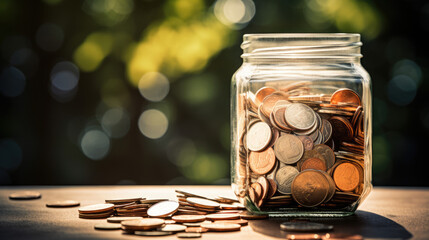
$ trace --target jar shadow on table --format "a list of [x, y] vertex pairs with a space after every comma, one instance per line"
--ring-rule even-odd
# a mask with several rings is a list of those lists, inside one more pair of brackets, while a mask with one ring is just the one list
[[276, 218], [260, 221], [253, 221], [249, 222], [249, 226], [256, 232], [273, 237], [281, 238], [285, 238], [287, 234], [291, 234], [291, 232], [282, 231], [280, 228], [280, 223], [287, 221], [308, 221], [334, 225], [334, 230], [329, 233], [342, 234], [355, 234], [363, 236], [364, 238], [397, 239], [409, 239], [413, 236], [405, 227], [390, 219], [377, 214], [365, 211], [357, 211], [354, 215], [342, 218]]

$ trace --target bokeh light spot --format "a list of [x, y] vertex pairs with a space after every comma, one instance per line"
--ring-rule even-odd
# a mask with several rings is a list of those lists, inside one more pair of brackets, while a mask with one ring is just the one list
[[256, 10], [253, 0], [217, 0], [214, 7], [214, 12], [219, 21], [233, 29], [241, 29], [245, 27], [253, 18], [255, 14]]
[[393, 75], [396, 76], [401, 75], [405, 75], [411, 78], [416, 84], [418, 87], [421, 83], [422, 77], [422, 71], [419, 65], [413, 61], [408, 59], [402, 59], [395, 64], [393, 68]]
[[10, 139], [4, 139], [0, 140], [0, 168], [7, 170], [13, 170], [17, 169], [20, 165], [22, 161], [22, 150], [20, 146], [14, 141]]
[[50, 90], [53, 97], [60, 102], [65, 102], [71, 100], [74, 96], [78, 85], [79, 77], [79, 70], [77, 66], [72, 63], [67, 61], [63, 61], [56, 64], [51, 71], [50, 79], [51, 81], [51, 86]]
[[151, 72], [144, 74], [140, 80], [138, 85], [139, 89], [140, 92], [143, 97], [150, 101], [157, 102], [163, 100], [167, 95], [169, 91], [170, 87], [168, 79], [162, 74], [157, 72]]
[[98, 68], [104, 58], [111, 52], [113, 45], [113, 37], [108, 33], [101, 32], [97, 32], [89, 35], [81, 45], [75, 50], [74, 55], [74, 60], [81, 70], [88, 72], [93, 71]]
[[140, 115], [138, 122], [138, 126], [142, 134], [147, 137], [151, 139], [157, 139], [162, 137], [166, 132], [168, 128], [168, 120], [166, 116], [161, 111], [154, 109], [150, 109], [145, 111]]
[[126, 135], [126, 134], [129, 130], [130, 126], [130, 120], [128, 112], [123, 108], [114, 108], [107, 110], [103, 115], [101, 120], [101, 124], [103, 129], [110, 137], [115, 138], [120, 138]]
[[189, 166], [183, 167], [181, 169], [184, 175], [188, 178], [196, 182], [201, 183], [212, 183], [217, 180], [225, 177], [228, 173], [228, 166], [227, 162], [221, 157], [219, 155], [206, 153], [199, 153], [194, 161]]
[[95, 129], [93, 129], [85, 132], [81, 140], [81, 148], [83, 153], [89, 158], [93, 160], [99, 160], [105, 157], [108, 153], [110, 149], [110, 140], [106, 134], [103, 131]]
[[415, 82], [410, 77], [403, 75], [393, 77], [389, 82], [388, 85], [388, 96], [390, 100], [391, 101], [396, 104], [400, 106], [404, 106], [410, 104], [414, 99], [416, 95], [417, 91], [417, 86]]
[[24, 74], [18, 69], [14, 67], [9, 67], [5, 69], [1, 72], [0, 79], [0, 90], [1, 94], [7, 97], [16, 97], [22, 94], [24, 91], [26, 84], [26, 79]]
[[36, 36], [36, 42], [40, 48], [46, 51], [54, 51], [58, 50], [61, 46], [63, 42], [64, 38], [64, 34], [63, 31], [58, 25], [50, 23], [46, 23], [42, 25], [41, 25], [37, 31]]

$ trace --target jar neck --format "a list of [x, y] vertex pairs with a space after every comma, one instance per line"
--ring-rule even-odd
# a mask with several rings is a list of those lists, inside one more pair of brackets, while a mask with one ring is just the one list
[[241, 46], [243, 50], [242, 58], [244, 63], [265, 64], [299, 63], [308, 64], [352, 63], [359, 64], [362, 56], [359, 49], [362, 45], [359, 34], [353, 34], [335, 33], [333, 34], [245, 34]]

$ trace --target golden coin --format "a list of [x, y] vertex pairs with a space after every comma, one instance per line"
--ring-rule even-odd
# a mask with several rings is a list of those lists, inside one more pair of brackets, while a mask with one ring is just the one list
[[299, 138], [293, 135], [289, 134], [282, 135], [284, 136], [279, 137], [274, 146], [275, 155], [279, 160], [280, 161], [286, 164], [293, 164], [297, 162], [302, 156], [304, 152], [304, 147], [302, 143], [299, 139]]
[[221, 214], [215, 213], [217, 214], [210, 214], [206, 215], [206, 219], [213, 221], [220, 220], [230, 220], [239, 219], [240, 217], [240, 215], [238, 214]]
[[41, 198], [41, 193], [33, 191], [24, 191], [20, 192], [16, 192], [9, 195], [9, 199], [14, 200], [26, 200], [37, 199]]
[[255, 95], [255, 102], [258, 107], [263, 101], [265, 97], [275, 92], [276, 90], [272, 88], [268, 87], [263, 87], [258, 90]]
[[60, 201], [50, 202], [46, 204], [47, 207], [58, 208], [73, 207], [81, 205], [79, 204], [81, 203], [73, 200], [63, 200], [65, 201]]
[[175, 201], [164, 201], [155, 204], [150, 207], [147, 211], [148, 216], [153, 217], [165, 217], [170, 215], [176, 212], [179, 207], [179, 203]]
[[95, 204], [93, 205], [85, 206], [78, 209], [79, 213], [99, 213], [106, 212], [110, 211], [114, 209], [114, 204]]
[[337, 187], [341, 190], [346, 192], [350, 192], [354, 190], [359, 184], [360, 175], [359, 177], [359, 171], [355, 165], [351, 163], [342, 163], [337, 166], [334, 171], [333, 176], [334, 181]]
[[205, 220], [207, 218], [203, 215], [176, 215], [172, 216], [172, 219], [177, 222], [182, 223], [188, 223], [201, 222]]
[[163, 219], [153, 218], [145, 218], [147, 219], [136, 220], [132, 220], [122, 221], [121, 224], [124, 229], [129, 230], [146, 230], [155, 229], [162, 226], [164, 224], [164, 220]]
[[358, 94], [355, 92], [353, 90], [344, 88], [345, 89], [340, 89], [335, 92], [332, 94], [330, 103], [333, 104], [337, 104], [346, 103], [355, 105], [360, 106], [362, 105], [361, 100]]
[[321, 172], [317, 170], [313, 170], [309, 169], [302, 172], [297, 175], [293, 181], [291, 190], [292, 192], [292, 196], [297, 203], [305, 207], [314, 207], [319, 205], [324, 202], [329, 192], [329, 182]]
[[234, 231], [238, 231], [241, 229], [241, 225], [237, 224], [227, 223], [205, 223], [200, 226], [207, 229], [210, 231], [223, 232]]
[[188, 197], [187, 200], [190, 204], [197, 206], [208, 208], [216, 208], [220, 207], [220, 204], [217, 202], [211, 200], [200, 198], [192, 197]]
[[299, 174], [299, 171], [294, 167], [290, 166], [286, 166], [281, 168], [277, 171], [275, 181], [276, 179], [277, 185], [277, 190], [281, 193], [286, 194], [291, 193], [292, 182], [293, 182], [295, 177]]
[[318, 158], [311, 158], [307, 159], [301, 164], [300, 171], [306, 170], [307, 169], [311, 169], [325, 171], [327, 170], [326, 165], [324, 161]]
[[247, 134], [247, 146], [249, 150], [254, 151], [261, 151], [265, 149], [271, 141], [272, 136], [272, 132], [270, 127], [266, 123], [262, 122], [258, 122], [251, 126]]
[[271, 171], [274, 167], [276, 162], [274, 150], [271, 148], [267, 148], [266, 150], [259, 152], [250, 152], [249, 157], [249, 166], [250, 168], [254, 173], [262, 175], [267, 173]]
[[298, 103], [294, 103], [290, 105], [286, 108], [285, 115], [285, 119], [287, 123], [287, 124], [293, 128], [300, 130], [307, 130], [313, 127], [317, 120], [314, 112], [311, 108], [304, 104]]

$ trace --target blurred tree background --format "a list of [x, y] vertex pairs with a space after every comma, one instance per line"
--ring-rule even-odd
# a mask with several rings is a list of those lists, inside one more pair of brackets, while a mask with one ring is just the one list
[[428, 43], [425, 37], [429, 32], [429, 4], [424, 1], [316, 0], [127, 0], [42, 0], [0, 0], [0, 107], [0, 184], [229, 184], [229, 92], [231, 76], [241, 64], [241, 42], [243, 33], [354, 32], [362, 34], [362, 63], [372, 77], [374, 125], [373, 148], [373, 184], [378, 185], [410, 185], [429, 186], [429, 176], [426, 172], [427, 158], [425, 148], [429, 131], [428, 80]]

